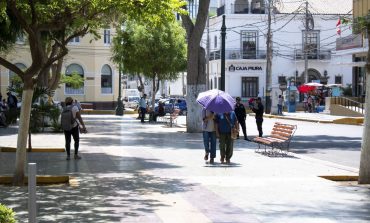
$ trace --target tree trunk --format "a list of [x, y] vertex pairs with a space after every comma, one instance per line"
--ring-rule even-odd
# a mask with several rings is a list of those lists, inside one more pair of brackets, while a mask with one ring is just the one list
[[[202, 117], [201, 115], [202, 107], [196, 100], [196, 99], [200, 92], [206, 91], [206, 86], [205, 63], [205, 51], [203, 47], [198, 47], [198, 50], [194, 50], [191, 52], [196, 52], [197, 56], [192, 55], [192, 53], [189, 54], [189, 58], [196, 58], [197, 62], [193, 60], [188, 62], [188, 71], [193, 72], [188, 74], [187, 97], [186, 95], [187, 107], [187, 113], [188, 113], [186, 121], [187, 125], [187, 132], [192, 133], [201, 132], [202, 128], [201, 124], [202, 122]], [[191, 63], [196, 63], [194, 65]], [[196, 67], [197, 69], [192, 68]]]
[[[358, 183], [361, 184], [370, 184], [370, 136], [369, 138], [370, 132], [370, 48], [367, 55], [366, 74], [366, 89], [365, 108], [364, 125], [362, 141], [361, 155], [360, 164], [359, 178]], [[367, 30], [368, 34], [368, 41], [370, 45], [370, 28], [369, 26]]]
[[187, 57], [188, 61], [187, 66], [187, 110], [188, 108], [187, 117], [187, 132], [192, 133], [201, 131], [201, 111], [202, 107], [195, 101], [199, 93], [206, 90], [205, 60], [205, 50], [200, 47], [200, 43], [205, 27], [208, 15], [210, 0], [199, 1], [198, 11], [195, 26], [192, 21], [188, 15], [181, 15], [182, 21], [185, 27], [187, 35], [188, 43], [188, 53]]
[[[25, 79], [24, 89], [22, 95], [22, 100], [20, 118], [19, 124], [17, 144], [16, 157], [15, 170], [13, 180], [13, 185], [20, 186], [24, 185], [24, 176], [26, 160], [26, 150], [28, 134], [30, 118], [30, 115], [32, 103], [33, 89], [33, 85], [29, 83], [27, 84]], [[32, 83], [32, 79], [27, 81]]]
[[155, 110], [155, 101], [156, 87], [155, 74], [152, 80], [152, 94], [151, 107], [153, 113]]

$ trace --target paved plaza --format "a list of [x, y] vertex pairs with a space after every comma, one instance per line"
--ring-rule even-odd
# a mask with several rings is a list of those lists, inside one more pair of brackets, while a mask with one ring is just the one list
[[[355, 223], [370, 222], [370, 190], [368, 186], [359, 186], [355, 184], [334, 182], [318, 177], [325, 175], [357, 175], [357, 168], [311, 157], [304, 154], [293, 153], [287, 157], [269, 157], [254, 152], [256, 144], [242, 140], [235, 140], [234, 153], [231, 165], [220, 165], [218, 152], [215, 165], [206, 164], [203, 159], [204, 153], [201, 133], [186, 133], [184, 117], [179, 118], [179, 126], [170, 128], [160, 124], [143, 123], [128, 115], [121, 117], [110, 115], [84, 115], [84, 119], [89, 132], [82, 135], [80, 152], [83, 159], [66, 161], [66, 153], [28, 153], [28, 162], [36, 162], [38, 174], [67, 175], [74, 177], [74, 183], [70, 185], [37, 186], [38, 222], [163, 222], [192, 222], [196, 223], [211, 222], [225, 222], [302, 223]], [[14, 208], [19, 222], [27, 222], [27, 187], [0, 186], [0, 202]], [[64, 147], [64, 134], [32, 134], [33, 147]], [[0, 152], [0, 175], [12, 174], [14, 169], [15, 153]], [[0, 146], [15, 146], [17, 130], [14, 126], [7, 129], [0, 129]], [[251, 137], [257, 134], [252, 117], [248, 117], [248, 130]]]

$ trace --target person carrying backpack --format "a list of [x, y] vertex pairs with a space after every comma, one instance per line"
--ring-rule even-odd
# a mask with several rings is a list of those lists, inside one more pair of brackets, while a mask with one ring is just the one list
[[[65, 106], [63, 109], [61, 116], [61, 124], [63, 131], [64, 129], [65, 141], [65, 146], [67, 154], [67, 160], [70, 160], [70, 151], [71, 137], [73, 137], [74, 143], [74, 159], [80, 159], [82, 158], [78, 155], [79, 143], [79, 132], [86, 133], [87, 131], [84, 123], [80, 114], [80, 112], [77, 106], [73, 104], [73, 100], [70, 96], [65, 99]], [[78, 126], [82, 124], [82, 127]]]

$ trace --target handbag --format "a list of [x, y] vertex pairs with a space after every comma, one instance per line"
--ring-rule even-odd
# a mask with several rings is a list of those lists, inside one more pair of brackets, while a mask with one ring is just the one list
[[233, 128], [231, 124], [231, 123], [227, 116], [225, 116], [226, 119], [230, 126], [231, 130], [231, 137], [233, 140], [237, 139], [239, 132], [239, 124], [235, 119], [235, 124]]

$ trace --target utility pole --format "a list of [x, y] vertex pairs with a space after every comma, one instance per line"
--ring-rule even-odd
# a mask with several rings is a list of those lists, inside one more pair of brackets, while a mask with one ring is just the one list
[[307, 43], [308, 39], [309, 21], [308, 14], [308, 1], [306, 1], [306, 5], [305, 22], [305, 35], [304, 52], [305, 66], [304, 75], [304, 79], [305, 83], [308, 83], [308, 47]]
[[220, 90], [225, 91], [225, 46], [226, 30], [225, 19], [225, 15], [222, 16], [223, 20], [221, 30], [221, 65], [221, 85]]
[[206, 61], [207, 65], [206, 84], [206, 90], [209, 90], [210, 89], [209, 82], [209, 73], [210, 69], [209, 67], [210, 63], [209, 65], [210, 51], [210, 40], [209, 23], [209, 16], [208, 14], [207, 23], [207, 52]]
[[272, 80], [272, 41], [271, 22], [271, 4], [273, 0], [268, 0], [268, 25], [267, 38], [266, 42], [267, 46], [266, 59], [267, 59], [266, 66], [266, 79], [265, 98], [265, 113], [267, 114], [271, 113], [271, 100]]

